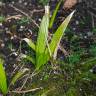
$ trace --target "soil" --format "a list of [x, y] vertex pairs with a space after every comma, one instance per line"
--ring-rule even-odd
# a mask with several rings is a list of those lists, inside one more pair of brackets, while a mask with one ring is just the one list
[[[0, 5], [0, 15], [4, 16], [6, 19], [2, 22], [4, 23], [0, 23], [0, 56], [4, 58], [5, 62], [4, 66], [5, 66], [6, 71], [8, 79], [8, 81], [9, 83], [12, 77], [20, 68], [21, 67], [25, 67], [29, 68], [33, 71], [34, 70], [34, 66], [29, 62], [25, 65], [26, 60], [23, 62], [21, 62], [20, 54], [23, 53], [32, 53], [32, 51], [23, 41], [22, 45], [22, 49], [20, 46], [21, 43], [19, 42], [24, 38], [31, 38], [35, 43], [36, 41], [37, 34], [38, 30], [38, 27], [41, 21], [42, 17], [44, 13], [44, 6], [37, 1], [39, 0], [20, 0], [12, 1], [10, 0], [10, 2], [3, 3], [3, 5]], [[52, 31], [55, 31], [68, 14], [70, 14], [71, 11], [75, 9], [76, 11], [70, 23], [68, 28], [65, 33], [64, 37], [62, 38], [61, 45], [67, 52], [69, 55], [77, 50], [79, 49], [74, 46], [80, 47], [82, 49], [86, 50], [84, 54], [81, 56], [81, 60], [83, 58], [87, 59], [86, 58], [92, 57], [88, 54], [90, 53], [88, 47], [89, 49], [91, 45], [96, 44], [95, 42], [96, 30], [96, 13], [95, 6], [96, 2], [95, 0], [91, 1], [95, 3], [92, 3], [88, 1], [87, 4], [84, 0], [84, 2], [80, 2], [76, 4], [76, 5], [69, 9], [63, 9], [63, 4], [61, 4], [61, 6], [58, 12], [55, 22], [53, 26]], [[41, 76], [32, 77], [34, 78], [32, 88], [41, 86], [45, 87], [47, 86], [48, 87], [47, 91], [51, 87], [54, 89], [53, 87], [56, 87], [55, 91], [59, 90], [61, 92], [59, 92], [55, 94], [53, 90], [52, 92], [54, 93], [51, 93], [47, 96], [59, 96], [59, 93], [63, 94], [68, 88], [67, 84], [66, 83], [65, 85], [63, 80], [64, 78], [65, 72], [69, 71], [71, 70], [65, 69], [66, 71], [60, 69], [56, 70], [55, 71], [50, 69], [50, 62], [48, 67], [45, 66], [45, 68], [39, 75]], [[49, 2], [51, 13], [50, 11], [51, 15], [56, 5], [59, 0], [50, 0], [50, 4]], [[66, 58], [68, 57], [60, 49], [58, 52], [58, 57], [61, 61], [62, 59], [65, 60], [67, 62]], [[12, 90], [18, 90], [22, 84], [22, 79], [20, 83], [20, 81], [14, 86]], [[48, 78], [48, 77], [44, 77], [46, 73], [49, 77], [49, 81], [46, 80], [42, 80], [42, 78], [44, 79]], [[10, 92], [8, 96], [18, 96], [20, 96], [12, 93], [11, 95], [10, 95]], [[69, 72], [66, 76], [66, 80], [65, 81], [69, 78], [68, 76]], [[26, 94], [26, 96], [36, 96], [34, 95], [30, 95]], [[30, 88], [31, 85], [25, 85], [29, 88]], [[27, 81], [31, 83], [32, 81], [32, 80]], [[94, 86], [94, 92], [96, 91]], [[56, 81], [61, 81], [60, 83]], [[39, 82], [38, 79], [41, 79]], [[96, 84], [96, 82], [95, 81], [94, 85]], [[51, 34], [54, 32], [50, 32]], [[89, 4], [89, 2], [90, 3], [90, 7]], [[60, 64], [59, 68], [61, 66]], [[77, 66], [76, 66], [77, 68], [79, 67]], [[23, 88], [26, 89], [26, 87]], [[34, 93], [35, 92], [31, 93], [34, 94]], [[74, 39], [73, 37], [74, 34]], [[29, 51], [26, 50], [28, 49]], [[85, 88], [87, 85], [86, 83], [86, 85]], [[19, 95], [22, 96], [24, 95]], [[35, 95], [38, 96], [40, 95]], [[84, 95], [79, 95], [82, 96]]]

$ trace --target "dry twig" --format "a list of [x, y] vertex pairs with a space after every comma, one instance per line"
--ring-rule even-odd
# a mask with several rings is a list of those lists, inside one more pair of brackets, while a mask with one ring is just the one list
[[9, 93], [15, 93], [22, 94], [32, 92], [42, 89], [43, 89], [41, 86], [40, 88], [30, 89], [30, 90], [18, 91], [19, 90], [13, 91], [9, 91]]

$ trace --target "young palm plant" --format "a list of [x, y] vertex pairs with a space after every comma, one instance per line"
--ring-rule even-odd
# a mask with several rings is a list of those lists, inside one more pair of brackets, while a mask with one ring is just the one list
[[58, 47], [60, 42], [65, 30], [66, 30], [67, 27], [70, 21], [70, 20], [72, 17], [74, 13], [74, 11], [68, 16], [58, 28], [54, 34], [49, 44], [48, 39], [48, 35], [49, 29], [48, 31], [49, 26], [51, 28], [53, 24], [56, 14], [62, 0], [61, 0], [59, 4], [59, 6], [58, 4], [54, 12], [51, 20], [50, 21], [49, 23], [49, 6], [45, 6], [45, 13], [42, 19], [39, 30], [37, 40], [36, 46], [33, 42], [33, 41], [27, 38], [22, 39], [35, 51], [35, 53], [36, 57], [31, 57], [27, 55], [23, 54], [23, 58], [25, 58], [29, 60], [35, 65], [37, 71], [38, 70], [45, 64], [47, 64], [48, 61], [53, 57], [56, 52], [57, 54]]

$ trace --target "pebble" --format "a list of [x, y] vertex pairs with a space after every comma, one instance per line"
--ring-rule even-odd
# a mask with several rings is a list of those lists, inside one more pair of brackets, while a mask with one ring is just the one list
[[82, 36], [81, 32], [80, 34], [79, 34], [81, 38]]
[[82, 91], [81, 87], [80, 90], [81, 91]]
[[28, 3], [26, 2], [24, 4], [26, 7]]
[[88, 70], [92, 73], [93, 73], [93, 70], [92, 69]]
[[74, 32], [76, 29], [77, 28], [73, 28]]
[[16, 65], [16, 64], [14, 64], [13, 66], [15, 69]]
[[20, 26], [21, 29], [25, 27], [24, 26]]
[[0, 6], [2, 6], [2, 2], [0, 0]]
[[13, 2], [12, 0], [12, 4], [15, 4], [14, 0]]
[[2, 42], [1, 47], [4, 47], [6, 45], [3, 43]]
[[14, 35], [14, 38], [18, 37], [16, 36], [18, 35]]
[[18, 55], [16, 52], [12, 53], [16, 56]]
[[80, 24], [79, 23], [79, 21], [76, 21], [76, 25]]
[[41, 18], [40, 18], [37, 20], [41, 22]]
[[93, 33], [92, 32], [88, 32], [87, 34], [89, 37], [93, 35]]
[[2, 23], [0, 23], [0, 26], [2, 26]]
[[5, 30], [8, 31], [8, 28], [6, 26]]
[[6, 30], [6, 34], [10, 34], [11, 32], [8, 30]]
[[87, 37], [88, 36], [84, 36], [85, 40]]
[[14, 36], [11, 36], [11, 40], [14, 39]]
[[9, 19], [8, 22], [11, 22], [11, 19]]
[[24, 27], [25, 26], [20, 26], [20, 27], [19, 31], [23, 31]]
[[18, 0], [20, 1], [17, 3], [22, 3], [22, 0]]

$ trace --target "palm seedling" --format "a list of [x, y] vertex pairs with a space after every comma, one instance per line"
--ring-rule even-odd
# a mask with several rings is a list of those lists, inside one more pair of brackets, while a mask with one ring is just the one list
[[23, 54], [23, 58], [25, 58], [29, 60], [35, 65], [36, 69], [37, 70], [39, 70], [45, 63], [46, 65], [49, 60], [50, 59], [56, 55], [58, 48], [59, 44], [64, 33], [67, 27], [69, 22], [70, 22], [70, 20], [72, 17], [74, 13], [74, 11], [69, 15], [57, 29], [55, 33], [54, 33], [52, 38], [49, 44], [48, 39], [48, 34], [49, 30], [47, 29], [52, 28], [53, 24], [57, 11], [58, 10], [62, 0], [60, 0], [60, 4], [59, 2], [55, 10], [51, 19], [50, 21], [49, 18], [49, 6], [45, 6], [45, 13], [42, 19], [39, 30], [37, 39], [36, 46], [33, 42], [33, 41], [27, 38], [22, 39], [35, 51], [35, 57], [30, 56]]

